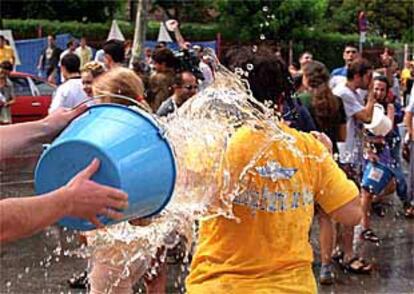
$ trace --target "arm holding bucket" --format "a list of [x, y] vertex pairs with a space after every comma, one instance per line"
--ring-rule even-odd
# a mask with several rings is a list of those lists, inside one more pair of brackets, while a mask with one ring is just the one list
[[119, 219], [124, 216], [113, 209], [123, 209], [128, 206], [127, 195], [122, 191], [95, 183], [89, 179], [99, 169], [99, 160], [94, 160], [89, 166], [79, 173], [65, 186], [59, 189], [37, 197], [9, 198], [0, 201], [0, 242], [7, 242], [30, 236], [66, 216], [80, 217], [88, 220], [98, 227], [103, 226], [97, 218], [97, 214], [103, 215], [113, 219]]
[[354, 116], [356, 119], [365, 123], [369, 123], [371, 122], [374, 108], [374, 103], [375, 105], [376, 99], [375, 97], [371, 92], [368, 96], [367, 102], [364, 108], [360, 111], [354, 114]]
[[0, 127], [0, 161], [36, 144], [46, 143], [58, 135], [61, 130], [73, 119], [79, 115], [87, 109], [87, 105], [83, 105], [80, 107], [72, 110], [60, 109], [41, 120], [4, 126]]

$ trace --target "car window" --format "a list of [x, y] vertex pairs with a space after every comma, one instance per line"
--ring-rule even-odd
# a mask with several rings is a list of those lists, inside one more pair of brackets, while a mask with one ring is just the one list
[[56, 89], [44, 81], [32, 78], [33, 81], [39, 91], [39, 95], [43, 96], [47, 96], [52, 95], [55, 90]]
[[14, 92], [16, 96], [32, 96], [32, 94], [28, 80], [24, 77], [10, 77], [11, 82], [12, 81], [14, 89]]

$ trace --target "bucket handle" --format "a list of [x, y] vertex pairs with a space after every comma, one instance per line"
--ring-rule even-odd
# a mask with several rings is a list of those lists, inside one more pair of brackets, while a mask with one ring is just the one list
[[73, 109], [71, 110], [76, 109], [82, 105], [92, 101], [97, 100], [101, 98], [107, 97], [109, 96], [110, 97], [122, 99], [132, 103], [136, 106], [147, 112], [151, 113], [153, 111], [149, 108], [150, 107], [140, 102], [127, 96], [116, 94], [109, 93], [107, 94], [97, 95], [89, 98], [79, 103], [72, 108]]

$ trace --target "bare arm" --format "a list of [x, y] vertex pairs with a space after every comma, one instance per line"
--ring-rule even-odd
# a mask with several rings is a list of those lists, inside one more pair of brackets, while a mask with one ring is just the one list
[[346, 128], [346, 124], [341, 124], [338, 129], [338, 142], [345, 142], [346, 138], [346, 134], [347, 132]]
[[344, 205], [333, 211], [329, 214], [332, 218], [341, 223], [347, 226], [353, 226], [357, 225], [360, 221], [362, 217], [362, 210], [359, 197], [357, 197], [352, 200]]
[[354, 116], [356, 119], [365, 123], [367, 123], [371, 122], [375, 101], [376, 101], [372, 94], [369, 94], [367, 103], [364, 108], [360, 111], [354, 114]]
[[185, 40], [182, 35], [179, 29], [179, 25], [177, 21], [175, 20], [170, 20], [169, 26], [173, 29], [176, 40], [181, 50], [182, 49], [190, 49], [188, 48], [187, 48]]
[[94, 160], [89, 166], [82, 171], [65, 186], [59, 189], [43, 195], [33, 197], [15, 198], [9, 198], [0, 201], [0, 243], [12, 241], [32, 235], [46, 227], [51, 225], [63, 217], [68, 216], [80, 217], [88, 220], [98, 227], [103, 226], [97, 218], [97, 214], [104, 215], [110, 218], [117, 219], [122, 218], [122, 214], [112, 209], [122, 209], [128, 206], [127, 195], [119, 190], [98, 184], [89, 179], [96, 172], [99, 167], [99, 160]]
[[414, 113], [407, 111], [405, 113], [404, 119], [404, 123], [407, 129], [407, 133], [410, 139], [414, 138], [414, 131], [412, 122]]
[[11, 156], [16, 153], [36, 144], [46, 143], [55, 136], [74, 118], [86, 110], [87, 106], [83, 106], [73, 110], [68, 110], [60, 109], [44, 119], [32, 122], [3, 126], [0, 127], [0, 161]]
[[395, 112], [395, 108], [393, 104], [391, 103], [390, 102], [387, 106], [387, 115], [388, 117], [391, 121], [392, 125], [394, 125]]

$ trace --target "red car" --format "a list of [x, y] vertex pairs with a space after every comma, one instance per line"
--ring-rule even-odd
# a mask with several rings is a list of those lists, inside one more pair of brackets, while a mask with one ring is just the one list
[[47, 116], [49, 107], [51, 103], [52, 95], [56, 88], [56, 86], [40, 78], [33, 75], [19, 72], [12, 72], [9, 78], [12, 81], [14, 88], [16, 102], [11, 106], [12, 118], [13, 123], [37, 120]]

